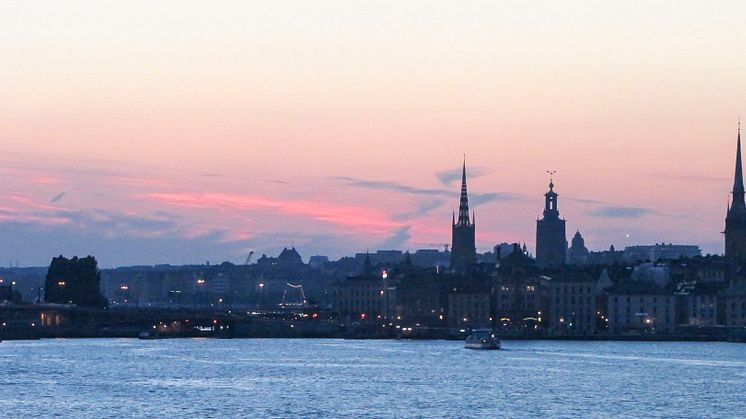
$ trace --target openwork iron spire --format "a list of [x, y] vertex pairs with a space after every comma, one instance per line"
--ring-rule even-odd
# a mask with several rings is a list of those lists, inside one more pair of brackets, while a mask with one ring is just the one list
[[468, 198], [467, 187], [466, 172], [465, 163], [465, 157], [464, 160], [462, 174], [462, 181], [458, 221], [457, 225], [462, 226], [467, 226], [471, 225], [469, 214]]
[[735, 170], [733, 192], [733, 206], [741, 205], [740, 206], [746, 205], [744, 201], [744, 188], [743, 177], [742, 162], [741, 149], [740, 126], [740, 120], [739, 118], [738, 127], [737, 148]]

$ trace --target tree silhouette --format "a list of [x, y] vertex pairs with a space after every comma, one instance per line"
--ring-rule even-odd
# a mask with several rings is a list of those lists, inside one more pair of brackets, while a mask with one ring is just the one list
[[74, 257], [70, 260], [61, 255], [52, 259], [45, 282], [45, 301], [49, 303], [72, 304], [91, 307], [107, 307], [108, 301], [100, 293], [100, 272], [95, 258], [91, 256], [83, 258]]

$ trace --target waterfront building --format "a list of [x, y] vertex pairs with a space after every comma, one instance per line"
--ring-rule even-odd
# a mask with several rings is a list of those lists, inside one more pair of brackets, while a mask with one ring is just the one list
[[598, 318], [601, 313], [597, 310], [598, 280], [585, 271], [578, 269], [564, 269], [555, 273], [550, 273], [549, 288], [549, 314], [546, 322], [549, 328], [556, 333], [569, 334], [595, 334]]
[[736, 327], [746, 327], [746, 280], [741, 279], [741, 280], [735, 282], [726, 290], [720, 295], [723, 302], [724, 317], [723, 322], [726, 326]]
[[740, 120], [739, 122], [734, 180], [732, 194], [732, 199], [727, 212], [725, 223], [725, 256], [740, 261], [746, 259], [746, 204], [744, 196], [745, 195], [743, 179], [740, 131]]
[[585, 265], [588, 261], [589, 256], [589, 252], [585, 245], [584, 240], [580, 232], [578, 230], [571, 241], [571, 245], [568, 251], [567, 259], [569, 264], [574, 265]]
[[467, 187], [465, 160], [462, 171], [461, 191], [458, 218], [457, 220], [454, 212], [452, 223], [452, 234], [451, 257], [450, 265], [453, 270], [463, 273], [472, 269], [476, 263], [475, 226], [474, 213], [470, 220]]
[[335, 310], [341, 319], [349, 319], [366, 320], [370, 319], [383, 318], [385, 313], [384, 284], [380, 275], [363, 275], [347, 278], [346, 280], [335, 283], [332, 288], [332, 299]]
[[482, 284], [471, 284], [467, 285], [462, 285], [452, 288], [448, 294], [448, 310], [447, 310], [449, 334], [454, 335], [466, 330], [491, 326], [492, 319], [490, 315], [491, 310], [490, 301], [490, 289]]
[[608, 331], [613, 334], [634, 333], [659, 333], [670, 334], [676, 331], [676, 298], [671, 287], [659, 287], [655, 283], [644, 281], [627, 281], [618, 284], [612, 289], [608, 297]]
[[389, 305], [393, 314], [392, 320], [399, 324], [414, 327], [423, 327], [444, 328], [446, 324], [446, 313], [448, 306], [447, 290], [450, 282], [454, 282], [450, 275], [436, 274], [431, 270], [409, 273], [391, 285], [388, 290], [390, 297]]
[[539, 271], [535, 265], [535, 261], [525, 254], [517, 243], [513, 245], [513, 251], [500, 259], [493, 288], [493, 314], [501, 329], [505, 331], [519, 331], [541, 327], [542, 323], [542, 316], [546, 316], [548, 297], [548, 277], [539, 275]]
[[719, 299], [717, 295], [710, 290], [702, 287], [697, 287], [694, 291], [682, 298], [683, 302], [683, 307], [688, 315], [686, 319], [686, 324], [693, 326], [714, 326], [718, 324], [718, 303]]
[[537, 220], [536, 239], [536, 259], [537, 265], [541, 268], [555, 266], [562, 266], [565, 262], [567, 249], [566, 232], [566, 220], [560, 218], [558, 207], [558, 195], [554, 190], [554, 183], [550, 177], [549, 190], [545, 195], [545, 207], [543, 213], [543, 218]]

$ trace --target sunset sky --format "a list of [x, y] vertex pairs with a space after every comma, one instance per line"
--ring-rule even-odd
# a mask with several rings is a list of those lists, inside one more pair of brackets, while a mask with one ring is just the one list
[[476, 211], [478, 251], [486, 251], [499, 242], [525, 241], [533, 252], [536, 219], [541, 213], [550, 168], [554, 171], [561, 215], [567, 219], [568, 241], [579, 228], [591, 250], [664, 242], [700, 245], [706, 253], [722, 253], [724, 218], [732, 180], [738, 116], [746, 116], [746, 2], [631, 1], [627, 2], [479, 1], [157, 1], [23, 1], [0, 2], [0, 264], [19, 261], [22, 266], [46, 266], [53, 255], [95, 255], [102, 266], [166, 263], [243, 262], [249, 251], [273, 255], [294, 244], [304, 258], [320, 253], [334, 258], [366, 250], [431, 248], [450, 241], [451, 212], [458, 207], [460, 165], [466, 154], [471, 202]]

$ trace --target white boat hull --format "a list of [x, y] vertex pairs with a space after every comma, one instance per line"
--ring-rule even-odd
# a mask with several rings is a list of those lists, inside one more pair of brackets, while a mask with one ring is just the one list
[[494, 350], [500, 349], [500, 344], [496, 342], [466, 342], [464, 348], [469, 349]]
[[468, 337], [466, 338], [464, 347], [467, 349], [472, 349], [491, 350], [500, 349], [500, 341], [490, 329], [482, 328], [472, 330]]

